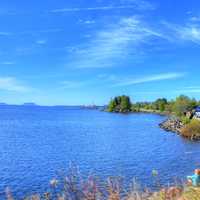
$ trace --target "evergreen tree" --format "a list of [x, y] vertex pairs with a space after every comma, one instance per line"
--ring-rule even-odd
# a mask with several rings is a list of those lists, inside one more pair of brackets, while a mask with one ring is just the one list
[[112, 98], [108, 106], [108, 110], [109, 112], [113, 112], [115, 109], [117, 104], [116, 104], [115, 100], [112, 100]]
[[127, 112], [131, 110], [131, 105], [130, 98], [127, 96], [123, 95], [122, 97], [121, 95], [121, 99], [120, 106], [121, 112]]
[[124, 95], [120, 96], [118, 96], [113, 99], [112, 98], [108, 106], [108, 111], [111, 112], [129, 112], [131, 111], [131, 107], [132, 105], [129, 97]]

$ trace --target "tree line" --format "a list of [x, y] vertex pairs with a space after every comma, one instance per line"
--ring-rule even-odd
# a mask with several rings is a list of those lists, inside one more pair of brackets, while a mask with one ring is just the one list
[[187, 112], [192, 112], [192, 111], [195, 107], [200, 105], [200, 101], [197, 101], [196, 99], [183, 95], [178, 96], [175, 100], [168, 100], [165, 98], [159, 98], [156, 100], [152, 102], [139, 102], [133, 103], [130, 98], [129, 96], [123, 95], [122, 96], [118, 96], [110, 100], [109, 104], [108, 105], [108, 111], [111, 112], [124, 112], [122, 113], [131, 112], [151, 111], [165, 112], [172, 113], [180, 117], [185, 116]]

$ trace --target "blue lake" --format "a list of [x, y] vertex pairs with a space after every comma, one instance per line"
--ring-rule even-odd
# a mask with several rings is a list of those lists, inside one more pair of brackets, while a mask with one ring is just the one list
[[35, 192], [42, 192], [47, 189], [49, 182], [59, 170], [64, 170], [68, 168], [70, 161], [74, 162], [78, 166], [83, 174], [94, 173], [102, 178], [109, 176], [124, 176], [126, 181], [131, 181], [133, 177], [137, 177], [144, 186], [152, 186], [152, 170], [155, 169], [159, 171], [161, 182], [166, 183], [173, 181], [174, 177], [183, 178], [187, 175], [192, 173], [193, 169], [200, 166], [200, 143], [188, 141], [172, 133], [161, 130], [157, 125], [166, 117], [152, 114], [132, 114], [126, 115], [109, 113], [72, 107], [50, 107], [28, 106], [0, 106], [0, 193], [1, 198], [7, 185], [11, 188], [13, 193], [17, 196], [21, 196]]

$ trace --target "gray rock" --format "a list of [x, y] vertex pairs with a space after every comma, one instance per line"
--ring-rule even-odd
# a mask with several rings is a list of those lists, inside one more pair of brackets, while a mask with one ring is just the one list
[[160, 128], [165, 129], [163, 130], [174, 132], [180, 134], [181, 130], [183, 127], [184, 126], [182, 122], [177, 118], [169, 118], [163, 122], [159, 124]]

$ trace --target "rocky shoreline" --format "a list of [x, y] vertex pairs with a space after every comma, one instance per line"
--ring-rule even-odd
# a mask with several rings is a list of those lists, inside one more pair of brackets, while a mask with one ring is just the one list
[[184, 126], [184, 124], [179, 119], [174, 117], [171, 117], [169, 118], [163, 122], [159, 124], [159, 127], [165, 130], [165, 131], [169, 131], [179, 134], [181, 134], [181, 130]]
[[149, 113], [162, 115], [167, 116], [167, 119], [160, 123], [159, 126], [160, 128], [166, 130], [164, 131], [173, 132], [180, 135], [181, 134], [181, 130], [184, 126], [184, 125], [180, 119], [179, 118], [172, 115], [168, 112], [162, 112], [150, 110], [151, 111], [147, 110], [144, 110], [144, 109], [139, 112], [145, 113]]

